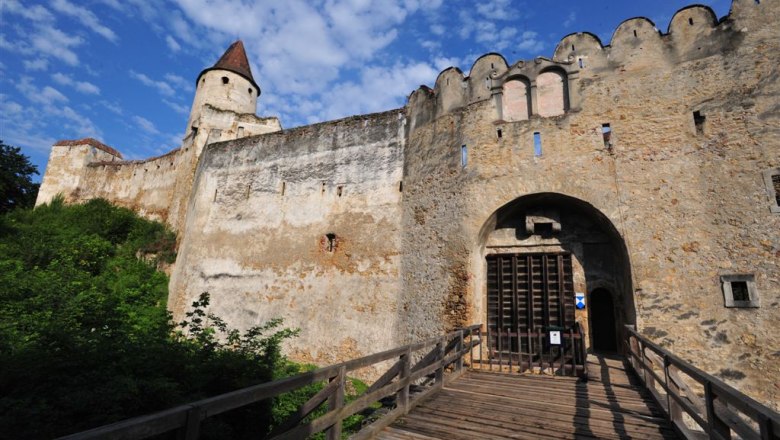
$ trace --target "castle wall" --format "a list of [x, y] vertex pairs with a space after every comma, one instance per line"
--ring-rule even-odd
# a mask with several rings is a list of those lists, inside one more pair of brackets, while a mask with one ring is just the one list
[[118, 153], [112, 152], [99, 148], [100, 144], [90, 138], [78, 141], [70, 142], [62, 141], [52, 147], [46, 171], [43, 177], [36, 201], [36, 205], [48, 203], [59, 194], [63, 196], [66, 202], [72, 202], [78, 199], [78, 193], [85, 184], [82, 179], [86, 171], [87, 164], [98, 161], [108, 162], [121, 160]]
[[[706, 7], [687, 8], [676, 15], [670, 27], [672, 34], [662, 35], [643, 19], [628, 20], [617, 29], [610, 46], [604, 46], [588, 33], [564, 37], [553, 58], [575, 64], [580, 56], [586, 58], [570, 93], [582, 101], [564, 116], [505, 123], [497, 118], [500, 99], [488, 98], [471, 104], [464, 98], [459, 103], [436, 97], [455, 95], [445, 81], [458, 82], [453, 70], [442, 73], [433, 92], [423, 88], [411, 96], [408, 111], [412, 130], [407, 141], [404, 182], [402, 256], [402, 308], [409, 310], [398, 325], [416, 329], [415, 337], [432, 335], [463, 324], [485, 321], [485, 227], [497, 210], [516, 198], [535, 193], [555, 193], [574, 197], [591, 205], [606, 216], [624, 239], [631, 265], [627, 292], [633, 295], [638, 329], [702, 369], [721, 377], [752, 396], [777, 407], [780, 340], [773, 327], [780, 321], [780, 216], [771, 213], [761, 172], [777, 166], [780, 155], [777, 48], [780, 5], [776, 2], [735, 1], [732, 15], [717, 26]], [[725, 308], [720, 276], [734, 273], [755, 273], [761, 308]], [[605, 148], [601, 129], [606, 122], [612, 130], [611, 149]], [[575, 290], [589, 292], [595, 288], [583, 278], [575, 279]], [[694, 125], [693, 111], [707, 116], [701, 134]], [[542, 156], [534, 156], [533, 132], [541, 134]], [[461, 145], [467, 146], [468, 160], [465, 168], [461, 161]]]
[[295, 359], [325, 364], [364, 355], [395, 346], [404, 330], [397, 327], [400, 253], [400, 209], [405, 117], [399, 110], [293, 129], [271, 134], [209, 145], [203, 152], [195, 177], [193, 195], [171, 283], [169, 307], [178, 320], [202, 291], [212, 293], [211, 310], [237, 328], [247, 328], [280, 316], [285, 319], [285, 326], [301, 328], [301, 335], [291, 342], [291, 354]]

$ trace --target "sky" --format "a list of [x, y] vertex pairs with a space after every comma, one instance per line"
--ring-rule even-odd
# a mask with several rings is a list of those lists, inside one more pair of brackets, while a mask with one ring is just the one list
[[[142, 159], [166, 153], [181, 144], [199, 71], [212, 66], [233, 40], [243, 39], [255, 79], [263, 90], [258, 102], [258, 116], [278, 116], [284, 128], [402, 107], [410, 93], [423, 84], [432, 87], [439, 72], [453, 65], [467, 74], [475, 59], [487, 52], [500, 52], [510, 64], [540, 56], [551, 57], [559, 40], [569, 33], [584, 31], [596, 34], [607, 46], [616, 27], [626, 19], [639, 16], [650, 18], [663, 33], [675, 11], [689, 4], [690, 0], [648, 0], [633, 2], [622, 0], [478, 0], [255, 0], [0, 0], [0, 138], [7, 144], [19, 146], [43, 174], [52, 144], [58, 140], [93, 137], [121, 151], [126, 159]], [[713, 8], [719, 19], [728, 13], [731, 0], [696, 0]]]

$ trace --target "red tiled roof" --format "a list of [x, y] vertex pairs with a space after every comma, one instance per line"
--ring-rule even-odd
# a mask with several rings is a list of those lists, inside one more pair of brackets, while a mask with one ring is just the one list
[[56, 142], [53, 146], [73, 146], [88, 145], [96, 148], [106, 152], [115, 156], [121, 159], [122, 157], [121, 153], [113, 148], [109, 146], [104, 144], [97, 140], [93, 138], [84, 138], [77, 140], [61, 140]]
[[200, 76], [209, 71], [214, 70], [225, 70], [233, 72], [247, 79], [257, 90], [259, 95], [260, 89], [253, 77], [243, 43], [240, 39], [231, 44], [222, 56], [213, 67], [205, 69], [199, 74], [196, 84], [200, 80]]

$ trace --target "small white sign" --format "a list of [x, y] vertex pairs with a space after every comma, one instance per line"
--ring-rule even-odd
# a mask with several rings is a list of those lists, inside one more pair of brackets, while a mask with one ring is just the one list
[[561, 345], [561, 332], [559, 331], [551, 331], [549, 332], [550, 344], [553, 345]]
[[585, 294], [583, 293], [578, 292], [576, 293], [575, 294], [575, 300], [576, 308], [579, 309], [584, 309], [585, 307]]

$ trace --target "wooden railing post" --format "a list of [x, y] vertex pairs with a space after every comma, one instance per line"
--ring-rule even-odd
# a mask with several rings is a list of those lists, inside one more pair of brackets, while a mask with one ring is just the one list
[[673, 424], [682, 423], [682, 409], [673, 395], [680, 396], [681, 398], [681, 390], [675, 381], [671, 376], [669, 369], [671, 368], [670, 361], [668, 355], [664, 355], [663, 359], [664, 361], [664, 367], [665, 379], [667, 386], [667, 406], [669, 413], [669, 417]]
[[[331, 382], [338, 381], [338, 385], [335, 391], [328, 399], [328, 406], [329, 412], [343, 408], [344, 404], [346, 379], [346, 367], [341, 365], [336, 376], [330, 379]], [[326, 440], [340, 440], [342, 431], [342, 420], [339, 419], [330, 427], [326, 431]]]
[[[401, 369], [399, 377], [399, 381], [403, 381], [408, 378], [411, 372], [411, 350], [407, 350], [407, 352], [401, 355], [400, 359], [401, 361]], [[409, 398], [410, 384], [407, 384], [399, 391], [397, 407], [403, 408], [403, 413], [407, 415], [409, 408]]]
[[712, 389], [712, 383], [708, 380], [704, 383], [705, 397], [705, 404], [707, 415], [707, 427], [710, 438], [714, 438], [713, 434], [717, 434], [721, 438], [725, 440], [731, 439], [731, 434], [730, 429], [717, 415], [715, 411], [714, 404], [717, 398]]
[[443, 361], [445, 357], [445, 347], [447, 343], [446, 337], [442, 337], [439, 341], [436, 346], [437, 353], [436, 360], [439, 364], [438, 368], [435, 371], [435, 386], [443, 386], [444, 370], [444, 365]]
[[186, 416], [186, 424], [179, 437], [185, 440], [197, 440], [199, 437], [200, 430], [201, 408], [197, 406], [193, 406], [187, 411]]
[[456, 363], [455, 370], [458, 374], [462, 371], [463, 365], [463, 359], [464, 353], [462, 353], [464, 345], [464, 332], [462, 328], [458, 333], [458, 340], [456, 348], [458, 355], [458, 359]]

